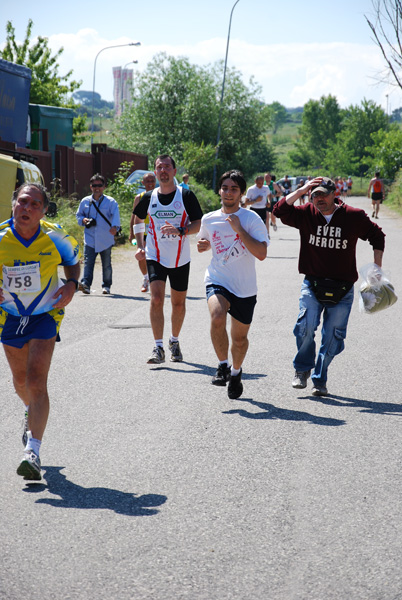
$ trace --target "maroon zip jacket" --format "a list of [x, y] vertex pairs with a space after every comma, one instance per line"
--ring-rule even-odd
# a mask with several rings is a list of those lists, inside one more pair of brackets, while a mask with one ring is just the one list
[[352, 207], [339, 201], [338, 207], [333, 214], [329, 224], [319, 210], [310, 202], [300, 206], [289, 205], [284, 197], [273, 209], [273, 214], [285, 224], [299, 229], [301, 242], [299, 257], [299, 272], [305, 275], [338, 280], [355, 282], [358, 278], [356, 263], [356, 246], [358, 239], [368, 240], [374, 250], [384, 250], [385, 242], [385, 235], [380, 227], [373, 222], [363, 210]]

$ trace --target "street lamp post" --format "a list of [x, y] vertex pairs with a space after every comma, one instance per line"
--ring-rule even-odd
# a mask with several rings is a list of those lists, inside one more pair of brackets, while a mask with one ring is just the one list
[[218, 125], [216, 148], [214, 167], [213, 174], [213, 190], [215, 190], [216, 178], [216, 170], [217, 162], [219, 151], [219, 147], [221, 127], [222, 110], [223, 104], [224, 93], [226, 72], [228, 55], [230, 37], [231, 25], [232, 17], [234, 9], [240, 0], [237, 0], [233, 6], [230, 15], [227, 41], [225, 61], [221, 95]]
[[[121, 105], [121, 115], [123, 112], [123, 82], [120, 83], [122, 83], [121, 88], [121, 97], [120, 101]], [[124, 66], [122, 70], [122, 76], [124, 71], [128, 65], [133, 64], [138, 64], [138, 60], [134, 60], [129, 62], [125, 65]]]
[[139, 46], [142, 44], [139, 42], [131, 42], [131, 43], [115, 45], [110, 46], [102, 48], [97, 54], [95, 58], [94, 64], [93, 79], [93, 85], [92, 108], [91, 131], [91, 146], [93, 142], [94, 126], [94, 103], [95, 83], [96, 65], [97, 59], [100, 53], [108, 49], [120, 47], [135, 46]]

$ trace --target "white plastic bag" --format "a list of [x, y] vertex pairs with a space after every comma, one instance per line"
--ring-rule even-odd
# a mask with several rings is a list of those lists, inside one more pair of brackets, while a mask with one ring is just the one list
[[359, 293], [359, 308], [360, 312], [370, 314], [383, 310], [393, 305], [398, 299], [395, 293], [393, 285], [390, 283], [388, 275], [379, 266], [374, 263], [370, 263], [360, 268], [360, 274], [363, 280], [360, 286]]

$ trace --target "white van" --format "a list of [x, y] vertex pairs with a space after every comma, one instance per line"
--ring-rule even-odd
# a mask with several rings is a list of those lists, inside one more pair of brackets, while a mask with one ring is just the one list
[[26, 182], [30, 182], [44, 184], [42, 173], [36, 165], [23, 160], [18, 160], [9, 155], [0, 153], [0, 179], [1, 183], [0, 190], [0, 223], [10, 218], [12, 209], [11, 205], [12, 195], [16, 188]]
[[[291, 183], [291, 192], [295, 191], [296, 190], [298, 185], [302, 179], [305, 183], [308, 177], [306, 176], [297, 176], [295, 177], [288, 177]], [[280, 186], [284, 183], [284, 178], [282, 178], [275, 182]]]

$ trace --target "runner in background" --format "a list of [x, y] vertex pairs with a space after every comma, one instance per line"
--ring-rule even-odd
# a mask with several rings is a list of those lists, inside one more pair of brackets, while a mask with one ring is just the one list
[[282, 195], [282, 191], [280, 187], [276, 182], [276, 176], [270, 173], [266, 173], [264, 178], [267, 186], [269, 187], [270, 193], [269, 200], [269, 204], [267, 204], [267, 222], [269, 219], [274, 231], [278, 231], [277, 230], [276, 218], [272, 211], [274, 207], [279, 200], [280, 196]]
[[353, 181], [351, 176], [349, 176], [347, 180], [348, 194], [348, 196], [350, 196], [352, 191]]
[[372, 205], [373, 209], [372, 216], [378, 219], [378, 215], [380, 207], [380, 205], [383, 201], [384, 197], [384, 186], [383, 182], [380, 178], [380, 173], [379, 171], [375, 173], [375, 177], [371, 179], [368, 190], [368, 196], [370, 199], [370, 190], [371, 192]]
[[255, 178], [255, 184], [247, 189], [246, 198], [244, 205], [249, 206], [251, 210], [258, 214], [266, 226], [269, 235], [269, 217], [267, 214], [267, 207], [269, 200], [270, 190], [268, 186], [264, 186], [264, 176], [260, 175]]
[[[134, 220], [135, 218], [134, 211], [140, 200], [145, 193], [153, 190], [156, 186], [156, 177], [154, 173], [150, 172], [143, 175], [142, 181], [145, 189], [145, 192], [138, 194], [135, 198], [133, 205], [133, 210], [130, 221], [129, 240], [131, 244], [135, 238], [133, 227], [134, 227]], [[141, 291], [145, 293], [149, 290], [149, 279], [148, 275], [146, 262], [145, 258], [138, 261], [139, 268], [143, 276], [143, 281]], [[149, 224], [149, 215], [148, 215], [144, 222], [145, 226], [144, 239], [145, 243]]]

